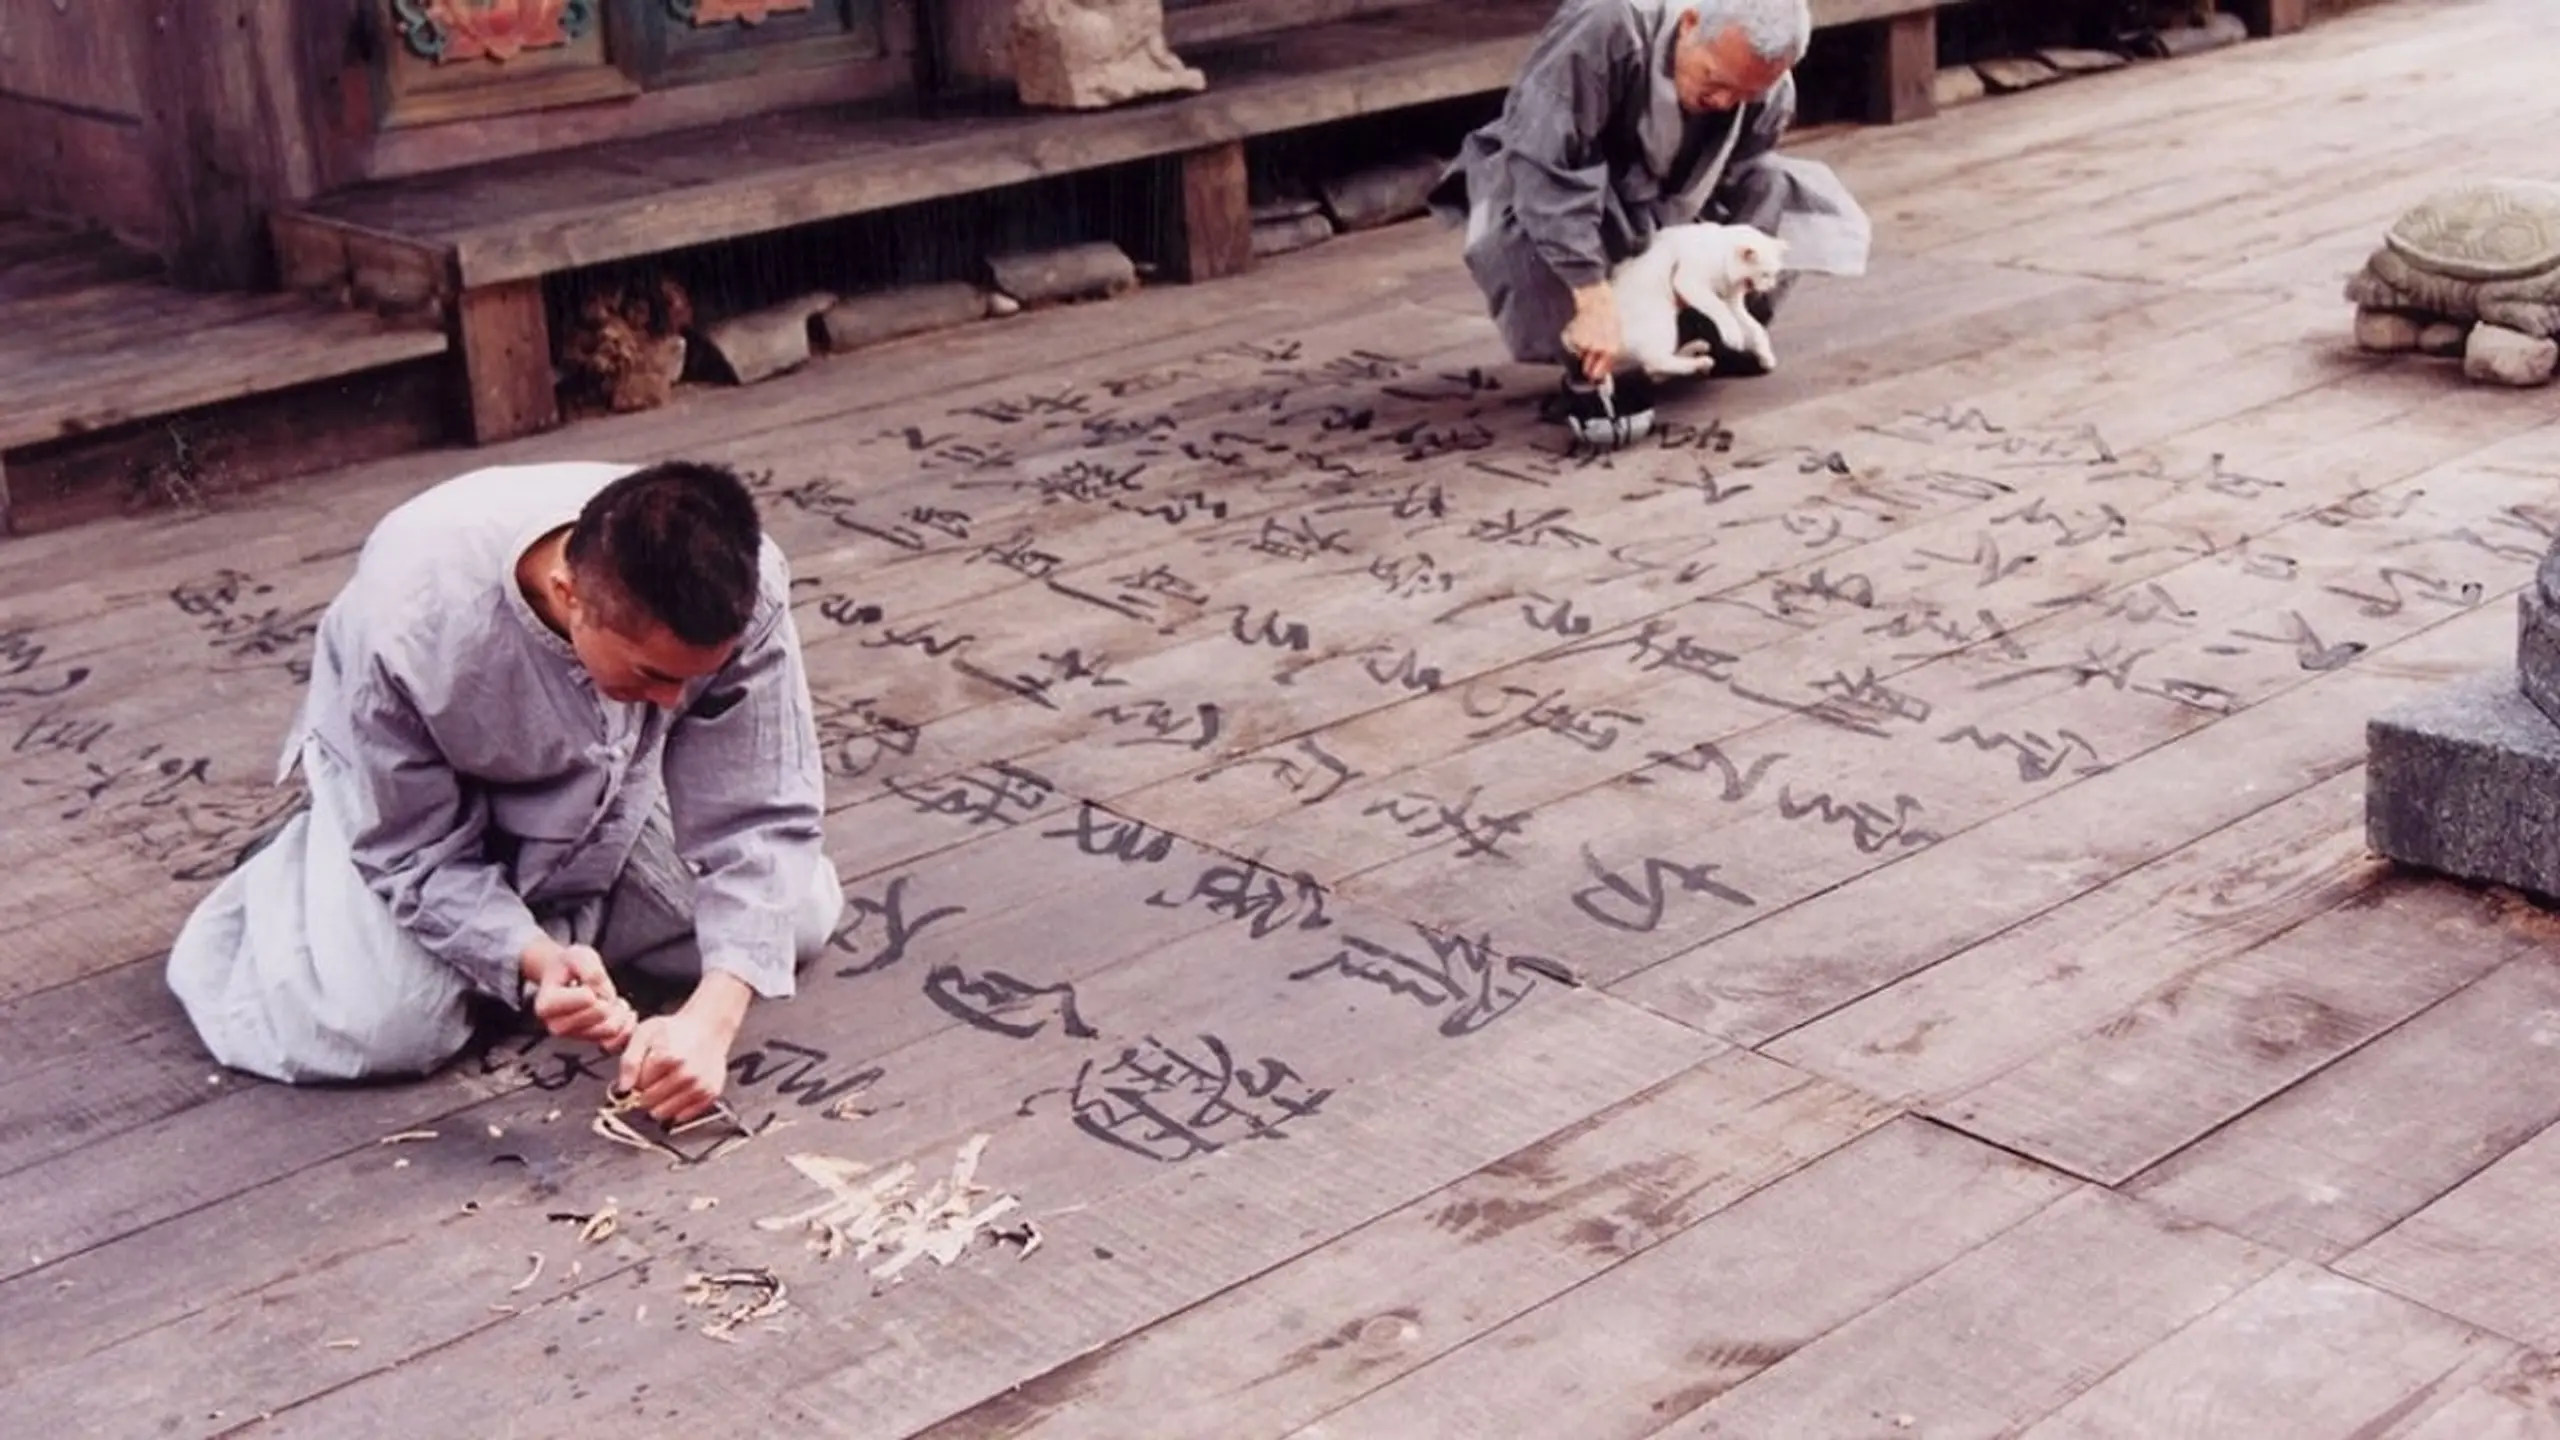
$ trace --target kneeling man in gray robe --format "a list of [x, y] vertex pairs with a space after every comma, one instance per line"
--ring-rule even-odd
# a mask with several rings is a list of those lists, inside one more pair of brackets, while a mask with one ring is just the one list
[[[1615, 368], [1623, 339], [1607, 281], [1614, 265], [1642, 251], [1656, 230], [1701, 220], [1754, 225], [1787, 241], [1789, 270], [1863, 274], [1871, 232], [1866, 215], [1828, 166], [1776, 153], [1796, 109], [1792, 70], [1810, 44], [1813, 26], [1805, 0], [1565, 0], [1534, 45], [1498, 119], [1471, 134], [1432, 198], [1442, 219], [1465, 226], [1465, 260], [1515, 361], [1565, 365], [1564, 420], [1586, 436], [1605, 418], [1631, 418], [1651, 407], [1640, 372], [1619, 375], [1608, 398], [1597, 388]], [[1702, 317], [1684, 313], [1682, 339], [1708, 343], [1720, 374], [1753, 374], [1751, 358], [1729, 350]], [[1753, 296], [1750, 308], [1765, 323], [1773, 317], [1776, 296]]]
[[[471, 1040], [474, 1002], [532, 1012], [551, 1033], [621, 1054], [619, 1084], [662, 1121], [704, 1113], [724, 1088], [730, 1048], [752, 998], [793, 994], [798, 969], [828, 943], [845, 901], [822, 847], [823, 770], [782, 557], [739, 478], [720, 467], [669, 461], [655, 465], [553, 464], [483, 469], [427, 490], [381, 520], [318, 629], [310, 684], [278, 778], [302, 769], [310, 803], [201, 902], [174, 943], [167, 979], [208, 1048], [221, 1063], [286, 1083], [417, 1076], [441, 1066]], [[643, 1020], [620, 994], [615, 971], [692, 986], [680, 1008]]]

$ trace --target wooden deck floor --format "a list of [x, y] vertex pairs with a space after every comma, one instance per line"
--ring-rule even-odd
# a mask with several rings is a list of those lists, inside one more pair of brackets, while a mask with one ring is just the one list
[[[796, 565], [833, 774], [833, 851], [856, 899], [834, 958], [751, 1023], [732, 1086], [759, 1139], [683, 1170], [590, 1133], [601, 1082], [578, 1053], [510, 1042], [421, 1085], [299, 1093], [216, 1072], [161, 989], [157, 959], [178, 920], [280, 803], [265, 785], [311, 624], [372, 517], [461, 458], [403, 459], [205, 517], [122, 522], [0, 549], [0, 782], [20, 803], [0, 850], [12, 922], [0, 983], [0, 1412], [24, 1435], [526, 1435], [2168, 1437], [2449, 1440], [2560, 1435], [2560, 964], [2549, 919], [2509, 899], [2384, 870], [2360, 842], [2362, 725], [2380, 706], [2511, 657], [2513, 596], [2560, 527], [2560, 401], [2353, 353], [2338, 284], [2401, 207], [2455, 174], [2547, 170], [2553, 116], [2541, 0], [2400, 0], [2294, 37], [1816, 144], [1870, 199], [1884, 252], [1864, 282], [1809, 282], [1779, 326], [1780, 373], [1698, 392], [1640, 453], [1574, 458], [1533, 417], [1548, 377], [1503, 365], [1444, 232], [1422, 225], [1330, 244], [1237, 282], [1006, 322], [474, 458], [702, 452], [755, 468]], [[964, 1157], [1040, 1234], [895, 1275], [763, 1222], [829, 1198], [791, 1156], [841, 1156], [923, 1202]], [[750, 1267], [788, 1282], [788, 1306], [714, 1341], [686, 1279]]]

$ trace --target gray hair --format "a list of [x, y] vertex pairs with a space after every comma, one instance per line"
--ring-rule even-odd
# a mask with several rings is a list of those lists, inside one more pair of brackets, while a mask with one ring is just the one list
[[1693, 0], [1701, 22], [1695, 37], [1704, 42], [1734, 27], [1742, 30], [1755, 55], [1765, 60], [1793, 65], [1805, 55], [1814, 30], [1808, 0]]

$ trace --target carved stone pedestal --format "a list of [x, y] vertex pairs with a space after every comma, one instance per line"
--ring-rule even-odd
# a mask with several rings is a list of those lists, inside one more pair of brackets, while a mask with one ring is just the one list
[[2520, 598], [2517, 668], [2468, 676], [2375, 717], [2368, 725], [2367, 836], [2372, 848], [2394, 861], [2464, 879], [2506, 885], [2547, 901], [2560, 901], [2560, 547], [2556, 547]]

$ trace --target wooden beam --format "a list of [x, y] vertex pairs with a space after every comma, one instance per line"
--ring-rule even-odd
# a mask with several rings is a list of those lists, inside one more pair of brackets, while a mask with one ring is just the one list
[[2310, 20], [2311, 0], [2232, 0], [2227, 8], [2242, 18], [2253, 38], [2295, 33], [2307, 28]]
[[1177, 280], [1192, 283], [1243, 273], [1252, 265], [1252, 225], [1245, 149], [1242, 141], [1230, 141], [1173, 157], [1168, 166], [1170, 185], [1166, 203], [1165, 232], [1158, 254]]
[[167, 252], [171, 274], [180, 284], [209, 288], [262, 288], [272, 282], [274, 266], [265, 222], [268, 209], [316, 194], [321, 179], [313, 139], [310, 32], [298, 7], [250, 0], [151, 0], [145, 30], [146, 127], [169, 234]]
[[1938, 56], [1936, 12], [1932, 7], [1868, 23], [1861, 38], [1866, 48], [1867, 88], [1864, 118], [1875, 124], [1900, 124], [1930, 117], [1936, 113], [1935, 90]]
[[461, 359], [470, 433], [475, 443], [485, 445], [532, 434], [557, 426], [560, 416], [553, 373], [550, 333], [541, 280], [514, 281], [463, 292], [455, 306], [454, 347]]

